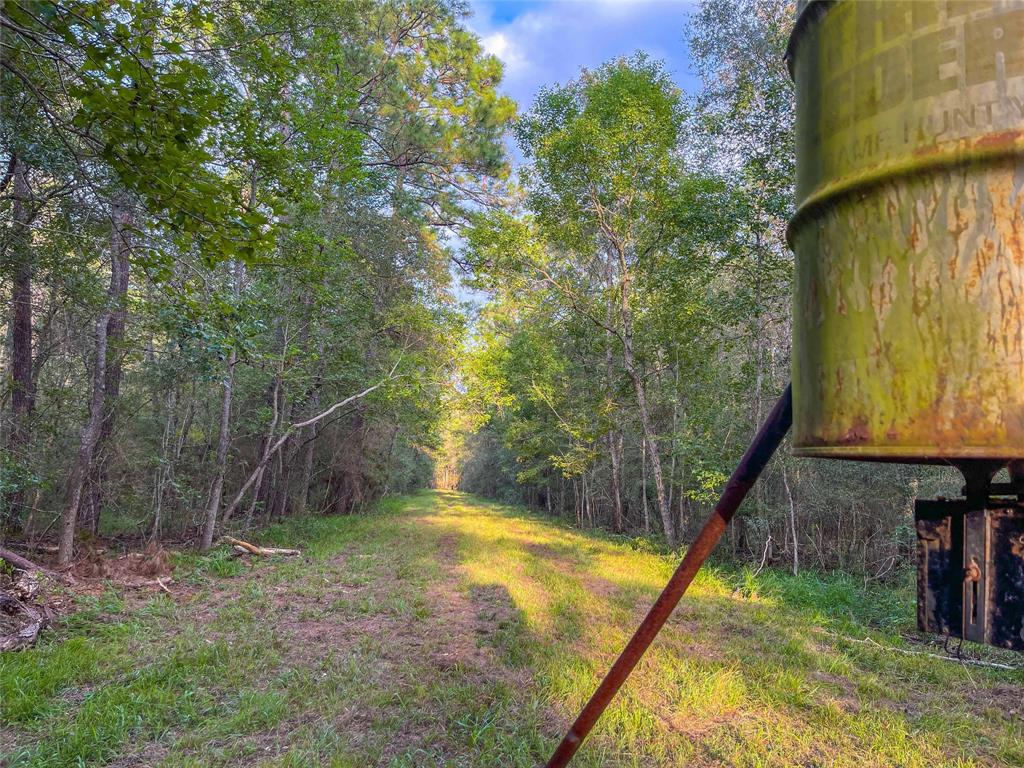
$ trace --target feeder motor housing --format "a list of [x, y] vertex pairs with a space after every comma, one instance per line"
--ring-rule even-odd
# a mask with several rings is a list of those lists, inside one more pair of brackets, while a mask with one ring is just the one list
[[974, 508], [965, 500], [918, 500], [915, 505], [916, 529], [918, 541], [918, 625], [921, 630], [1017, 650], [1024, 650], [1024, 508], [1015, 500], [992, 498], [982, 508]]

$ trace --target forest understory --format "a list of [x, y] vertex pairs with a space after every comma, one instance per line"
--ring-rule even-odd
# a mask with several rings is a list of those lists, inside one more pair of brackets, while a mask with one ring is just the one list
[[[34, 649], [0, 656], [0, 763], [6, 768], [74, 766], [535, 766], [542, 762], [637, 623], [676, 563], [647, 540], [581, 532], [545, 517], [455, 492], [431, 491], [384, 500], [368, 515], [293, 518], [257, 534], [260, 543], [302, 549], [301, 557], [243, 558], [227, 549], [171, 555], [159, 586], [87, 577], [63, 594], [65, 612]], [[580, 766], [1024, 766], [1024, 674], [1015, 655], [971, 646], [960, 661], [914, 630], [911, 585], [871, 586], [845, 575], [792, 575], [719, 563], [706, 569], [577, 759]]]

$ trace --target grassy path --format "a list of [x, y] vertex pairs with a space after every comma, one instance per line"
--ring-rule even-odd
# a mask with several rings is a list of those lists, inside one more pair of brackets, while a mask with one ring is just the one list
[[[673, 563], [636, 545], [585, 534], [456, 493], [425, 493], [389, 502], [372, 516], [295, 520], [270, 530], [265, 541], [303, 547], [303, 559], [246, 566], [222, 555], [183, 558], [178, 567], [179, 593], [139, 599], [109, 591], [89, 601], [39, 648], [0, 659], [0, 764], [11, 766], [536, 766], [544, 758], [669, 574]], [[866, 593], [847, 580], [705, 571], [576, 763], [581, 766], [1024, 766], [1024, 673], [982, 669], [892, 651], [909, 619], [908, 595], [882, 590]]]

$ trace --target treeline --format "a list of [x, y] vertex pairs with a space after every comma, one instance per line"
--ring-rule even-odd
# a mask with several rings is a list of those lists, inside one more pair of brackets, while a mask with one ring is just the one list
[[220, 531], [306, 511], [353, 512], [381, 495], [430, 483], [439, 421], [464, 323], [451, 291], [446, 231], [494, 203], [507, 174], [502, 141], [515, 106], [496, 92], [502, 69], [465, 27], [463, 5], [441, 0], [253, 0], [241, 3], [212, 0], [50, 0], [2, 4], [2, 79], [0, 83], [0, 214], [2, 221], [2, 461], [0, 465], [0, 536], [57, 537], [62, 563], [97, 534], [185, 538], [207, 547]]
[[[465, 250], [479, 286], [494, 296], [484, 307], [463, 367], [463, 422], [450, 434], [451, 476], [465, 490], [532, 505], [586, 525], [627, 532], [657, 532], [674, 547], [694, 537], [740, 455], [788, 381], [792, 260], [784, 232], [792, 212], [794, 168], [793, 90], [783, 57], [794, 14], [793, 4], [776, 0], [707, 0], [690, 19], [686, 32], [691, 57], [705, 84], [698, 94], [682, 94], [661, 65], [639, 54], [581, 74], [573, 82], [545, 90], [516, 125], [516, 138], [526, 162], [519, 210], [478, 215]], [[901, 466], [793, 459], [786, 448], [770, 467], [728, 534], [734, 556], [789, 567], [843, 568], [873, 578], [891, 577], [913, 560], [912, 498], [959, 488], [951, 472]]]

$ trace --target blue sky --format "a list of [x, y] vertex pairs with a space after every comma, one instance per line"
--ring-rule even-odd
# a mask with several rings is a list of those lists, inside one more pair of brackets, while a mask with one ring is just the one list
[[486, 49], [505, 63], [505, 77], [502, 90], [516, 100], [523, 111], [527, 110], [540, 87], [556, 83], [564, 83], [576, 76], [581, 67], [593, 68], [612, 58], [642, 50], [662, 61], [678, 86], [690, 93], [697, 91], [700, 82], [691, 70], [684, 35], [686, 16], [695, 9], [695, 3], [684, 0], [471, 0], [473, 15], [467, 23], [480, 37]]

